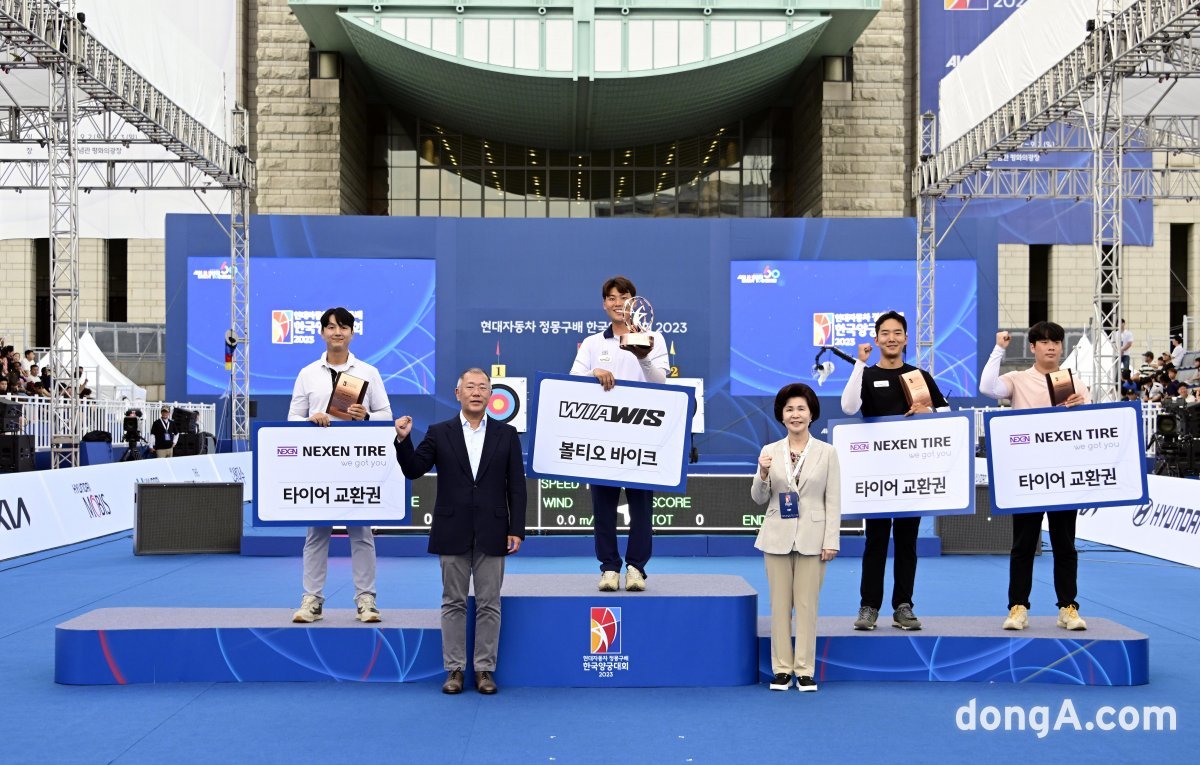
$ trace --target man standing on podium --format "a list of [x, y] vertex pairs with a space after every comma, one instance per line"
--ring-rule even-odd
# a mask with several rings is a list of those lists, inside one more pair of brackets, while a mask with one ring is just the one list
[[[326, 410], [340, 373], [352, 375], [368, 383], [364, 404], [352, 404], [347, 410], [350, 420], [391, 420], [391, 409], [381, 377], [375, 367], [355, 357], [348, 349], [354, 333], [355, 318], [346, 308], [338, 307], [326, 310], [321, 317], [321, 334], [327, 349], [320, 358], [302, 369], [296, 379], [288, 415], [288, 421], [308, 421], [319, 427], [328, 427], [332, 419]], [[300, 607], [293, 616], [294, 623], [311, 623], [323, 618], [324, 586], [327, 574], [329, 542], [332, 530], [330, 526], [308, 527], [303, 553], [303, 577], [304, 593]], [[357, 619], [362, 622], [379, 622], [381, 618], [376, 603], [376, 560], [374, 535], [370, 526], [348, 526], [356, 598]]]
[[[873, 348], [869, 342], [858, 346], [858, 360], [842, 395], [842, 411], [851, 416], [861, 410], [863, 417], [908, 416], [949, 407], [931, 374], [903, 361], [907, 340], [907, 323], [904, 316], [893, 310], [877, 317], [875, 325], [875, 345], [882, 355], [877, 365], [865, 366]], [[894, 539], [893, 626], [905, 630], [921, 630], [922, 624], [913, 612], [913, 594], [917, 561], [917, 543], [920, 517], [894, 518], [870, 518], [865, 521], [866, 535], [860, 584], [860, 609], [853, 629], [867, 631], [875, 629], [883, 598], [889, 538]], [[929, 402], [919, 401], [910, 405], [904, 391], [902, 376], [919, 370], [928, 391]]]
[[[602, 306], [611, 323], [610, 328], [587, 337], [580, 345], [570, 371], [570, 375], [595, 377], [606, 391], [611, 390], [618, 380], [664, 384], [670, 367], [666, 343], [661, 333], [651, 331], [650, 347], [622, 346], [621, 339], [629, 330], [625, 322], [624, 303], [638, 294], [634, 285], [627, 277], [615, 276], [602, 285]], [[617, 507], [621, 488], [592, 484], [590, 488], [593, 507], [595, 550], [602, 574], [598, 587], [601, 592], [619, 590], [622, 560], [617, 543]], [[629, 509], [629, 533], [626, 554], [626, 591], [645, 591], [645, 567], [652, 554], [652, 490], [624, 487]]]
[[498, 691], [493, 675], [496, 668], [501, 618], [500, 599], [506, 556], [518, 552], [524, 538], [527, 492], [519, 437], [514, 427], [488, 418], [485, 410], [491, 394], [490, 378], [482, 369], [470, 368], [461, 374], [454, 393], [462, 408], [456, 417], [430, 426], [422, 442], [414, 449], [411, 438], [412, 418], [404, 415], [395, 421], [397, 459], [405, 476], [413, 481], [437, 467], [437, 492], [427, 551], [440, 556], [443, 586], [441, 621], [444, 667], [448, 674], [441, 691], [452, 694], [462, 693], [466, 663], [466, 616], [468, 595], [473, 578], [476, 603], [474, 662], [476, 690], [488, 696]]

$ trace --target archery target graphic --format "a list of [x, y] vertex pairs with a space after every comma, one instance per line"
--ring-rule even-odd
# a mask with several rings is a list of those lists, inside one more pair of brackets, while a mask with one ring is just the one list
[[487, 415], [494, 420], [512, 425], [519, 432], [526, 432], [526, 420], [525, 403], [527, 395], [527, 378], [503, 377], [492, 378], [492, 391], [486, 407]]

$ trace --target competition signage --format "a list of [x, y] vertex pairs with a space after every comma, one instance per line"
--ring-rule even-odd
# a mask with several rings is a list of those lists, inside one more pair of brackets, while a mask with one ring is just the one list
[[391, 422], [335, 423], [325, 429], [306, 422], [258, 423], [253, 429], [255, 526], [305, 526], [390, 524], [405, 520], [407, 504], [405, 479], [397, 463], [393, 444], [395, 432]]
[[839, 457], [841, 480], [842, 518], [904, 517], [974, 513], [975, 482], [974, 467], [974, 426], [972, 412], [960, 412], [834, 421], [832, 425], [832, 442]]
[[1035, 510], [1057, 510], [1137, 504], [1148, 502], [1148, 489], [1144, 466], [1144, 439], [1140, 402], [1124, 402], [1063, 408], [1048, 408], [985, 413], [984, 425], [988, 444], [988, 473], [993, 513], [1012, 513]]
[[1076, 534], [1079, 538], [1110, 545], [1194, 567], [1200, 568], [1200, 501], [1196, 491], [1196, 481], [1189, 479], [1150, 475], [1148, 481], [1149, 499], [1146, 503], [1116, 507], [1098, 511], [1094, 508], [1081, 508], [1077, 522]]
[[687, 460], [691, 442], [690, 420], [696, 403], [691, 387], [620, 381], [608, 392], [594, 378], [538, 373], [535, 383], [531, 420], [528, 473], [531, 477], [584, 481], [595, 484], [679, 492], [685, 489]]

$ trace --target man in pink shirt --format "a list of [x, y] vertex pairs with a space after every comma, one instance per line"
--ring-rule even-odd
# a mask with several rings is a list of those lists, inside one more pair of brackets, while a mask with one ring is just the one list
[[[999, 369], [1012, 336], [1006, 332], [998, 332], [995, 345], [981, 375], [980, 392], [995, 399], [1010, 399], [1014, 409], [1046, 408], [1052, 406], [1046, 374], [1060, 370], [1065, 332], [1059, 324], [1040, 321], [1028, 330], [1028, 338], [1035, 363], [1031, 368], [999, 375]], [[1010, 554], [1009, 614], [1003, 625], [1003, 629], [1020, 630], [1028, 627], [1028, 613], [1035, 553], [1041, 541], [1041, 526], [1045, 510], [1012, 514], [1013, 543]], [[1057, 625], [1068, 630], [1085, 630], [1087, 623], [1079, 616], [1077, 600], [1077, 552], [1075, 546], [1077, 509], [1048, 512], [1048, 525], [1054, 560], [1054, 583], [1059, 611]], [[1075, 391], [1062, 405], [1070, 407], [1091, 402], [1090, 392], [1080, 379], [1074, 379]]]

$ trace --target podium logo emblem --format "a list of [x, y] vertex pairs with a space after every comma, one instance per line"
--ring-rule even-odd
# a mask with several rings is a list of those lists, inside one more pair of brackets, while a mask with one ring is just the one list
[[293, 328], [293, 312], [290, 310], [272, 310], [272, 344], [292, 344]]
[[591, 607], [591, 617], [590, 642], [592, 654], [621, 653], [621, 607]]

